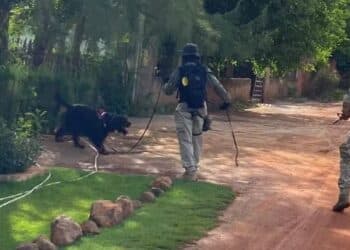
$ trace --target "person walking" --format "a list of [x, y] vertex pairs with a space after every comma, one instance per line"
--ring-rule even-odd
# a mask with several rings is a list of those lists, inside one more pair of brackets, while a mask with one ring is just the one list
[[[350, 182], [350, 135], [347, 136], [346, 142], [342, 144], [339, 148], [340, 152], [340, 174], [338, 182], [339, 192], [339, 197], [337, 203], [334, 205], [333, 210], [335, 212], [341, 212], [350, 206], [349, 200]], [[342, 113], [339, 120], [348, 120], [350, 117], [350, 89], [348, 94], [344, 96], [343, 102]]]
[[197, 180], [197, 172], [200, 162], [202, 147], [202, 134], [204, 122], [207, 118], [207, 85], [210, 85], [223, 101], [223, 104], [219, 106], [221, 110], [225, 110], [229, 108], [231, 103], [231, 97], [209, 68], [201, 63], [201, 57], [197, 45], [193, 43], [187, 43], [182, 50], [182, 63], [171, 75], [168, 81], [164, 84], [163, 89], [166, 95], [172, 95], [177, 91], [178, 104], [176, 108], [174, 118], [175, 118], [176, 130], [179, 143], [182, 164], [185, 171], [183, 177], [190, 180]]

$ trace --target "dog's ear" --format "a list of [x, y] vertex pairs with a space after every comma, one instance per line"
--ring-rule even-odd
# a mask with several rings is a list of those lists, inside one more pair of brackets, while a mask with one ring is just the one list
[[109, 113], [107, 113], [102, 119], [106, 127], [107, 127], [108, 131], [113, 131], [117, 129], [117, 127], [116, 127], [118, 123], [116, 119], [115, 115], [113, 115]]

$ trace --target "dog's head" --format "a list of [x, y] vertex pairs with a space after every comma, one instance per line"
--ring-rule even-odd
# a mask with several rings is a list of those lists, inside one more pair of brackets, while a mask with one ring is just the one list
[[131, 123], [126, 116], [114, 115], [109, 115], [109, 116], [106, 122], [107, 127], [108, 131], [113, 132], [111, 131], [116, 131], [125, 135], [128, 133], [127, 127], [128, 129], [131, 125]]

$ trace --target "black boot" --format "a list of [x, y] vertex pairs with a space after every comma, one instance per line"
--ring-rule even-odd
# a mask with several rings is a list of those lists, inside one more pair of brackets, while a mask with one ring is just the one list
[[334, 205], [333, 210], [335, 212], [341, 213], [345, 209], [349, 207], [350, 207], [349, 198], [349, 189], [341, 189], [340, 192], [338, 202]]

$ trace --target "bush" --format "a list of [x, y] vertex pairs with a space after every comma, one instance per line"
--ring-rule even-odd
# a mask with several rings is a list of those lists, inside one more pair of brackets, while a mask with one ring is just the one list
[[0, 174], [5, 174], [21, 172], [25, 171], [29, 167], [35, 162], [35, 160], [39, 153], [40, 148], [38, 143], [36, 139], [28, 137], [23, 134], [17, 133], [9, 129], [4, 122], [0, 119]]
[[331, 100], [334, 92], [338, 89], [340, 81], [340, 78], [338, 74], [326, 66], [325, 68], [320, 69], [315, 75], [312, 81], [312, 88], [311, 97], [322, 100]]
[[[124, 114], [131, 108], [130, 103], [132, 90], [132, 86], [131, 82], [126, 82], [123, 78], [122, 70], [123, 68], [121, 62], [115, 58], [111, 57], [106, 59], [102, 61], [97, 70], [96, 79], [96, 91], [99, 96], [102, 100], [96, 100], [98, 105], [102, 105], [108, 110], [112, 112], [116, 112], [120, 114]], [[99, 101], [103, 101], [99, 103]]]
[[47, 115], [47, 113], [48, 112], [37, 109], [33, 112], [29, 112], [25, 113], [23, 117], [20, 117], [17, 121], [16, 127], [15, 130], [18, 135], [25, 137], [37, 137], [42, 133], [46, 133], [48, 132], [47, 123], [48, 125], [48, 120], [46, 119]]

